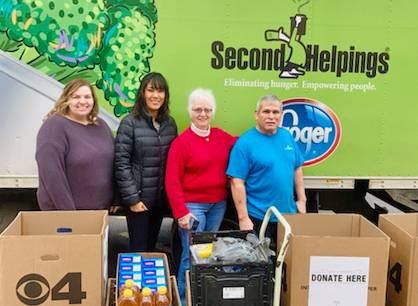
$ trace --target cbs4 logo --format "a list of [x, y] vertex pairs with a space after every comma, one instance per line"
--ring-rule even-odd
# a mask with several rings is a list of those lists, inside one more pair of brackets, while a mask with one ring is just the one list
[[19, 280], [16, 287], [16, 293], [19, 300], [26, 305], [39, 305], [45, 302], [51, 293], [51, 300], [68, 300], [70, 304], [81, 304], [82, 300], [86, 298], [86, 292], [82, 291], [81, 273], [68, 273], [50, 290], [50, 284], [42, 275], [36, 274], [30, 274], [26, 275]]

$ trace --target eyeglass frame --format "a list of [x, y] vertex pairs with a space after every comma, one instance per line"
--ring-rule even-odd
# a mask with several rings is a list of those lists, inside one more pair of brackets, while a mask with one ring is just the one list
[[201, 114], [203, 112], [206, 114], [211, 114], [213, 110], [213, 109], [197, 108], [191, 110], [198, 114]]

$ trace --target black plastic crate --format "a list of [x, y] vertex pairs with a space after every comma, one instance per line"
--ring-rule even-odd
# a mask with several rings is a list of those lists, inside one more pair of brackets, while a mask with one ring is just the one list
[[[193, 306], [267, 306], [272, 305], [273, 289], [274, 265], [271, 257], [268, 263], [252, 263], [227, 265], [217, 264], [196, 264], [190, 256], [191, 284], [192, 302]], [[216, 240], [217, 237], [231, 237], [244, 239], [249, 232], [239, 231], [222, 231], [220, 232], [191, 232], [190, 240], [190, 244], [210, 243]]]

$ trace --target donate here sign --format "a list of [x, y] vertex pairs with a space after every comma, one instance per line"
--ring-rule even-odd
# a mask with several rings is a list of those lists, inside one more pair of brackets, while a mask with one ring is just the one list
[[370, 257], [355, 257], [333, 256], [311, 256], [310, 263], [309, 297], [308, 302], [308, 306], [323, 306], [327, 305], [342, 306], [367, 306], [369, 277], [370, 261]]

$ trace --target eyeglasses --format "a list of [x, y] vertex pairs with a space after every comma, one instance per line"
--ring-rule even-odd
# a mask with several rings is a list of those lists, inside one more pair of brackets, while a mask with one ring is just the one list
[[197, 109], [192, 109], [195, 113], [199, 114], [203, 112], [207, 114], [210, 114], [212, 111], [212, 109], [200, 108], [195, 108]]

